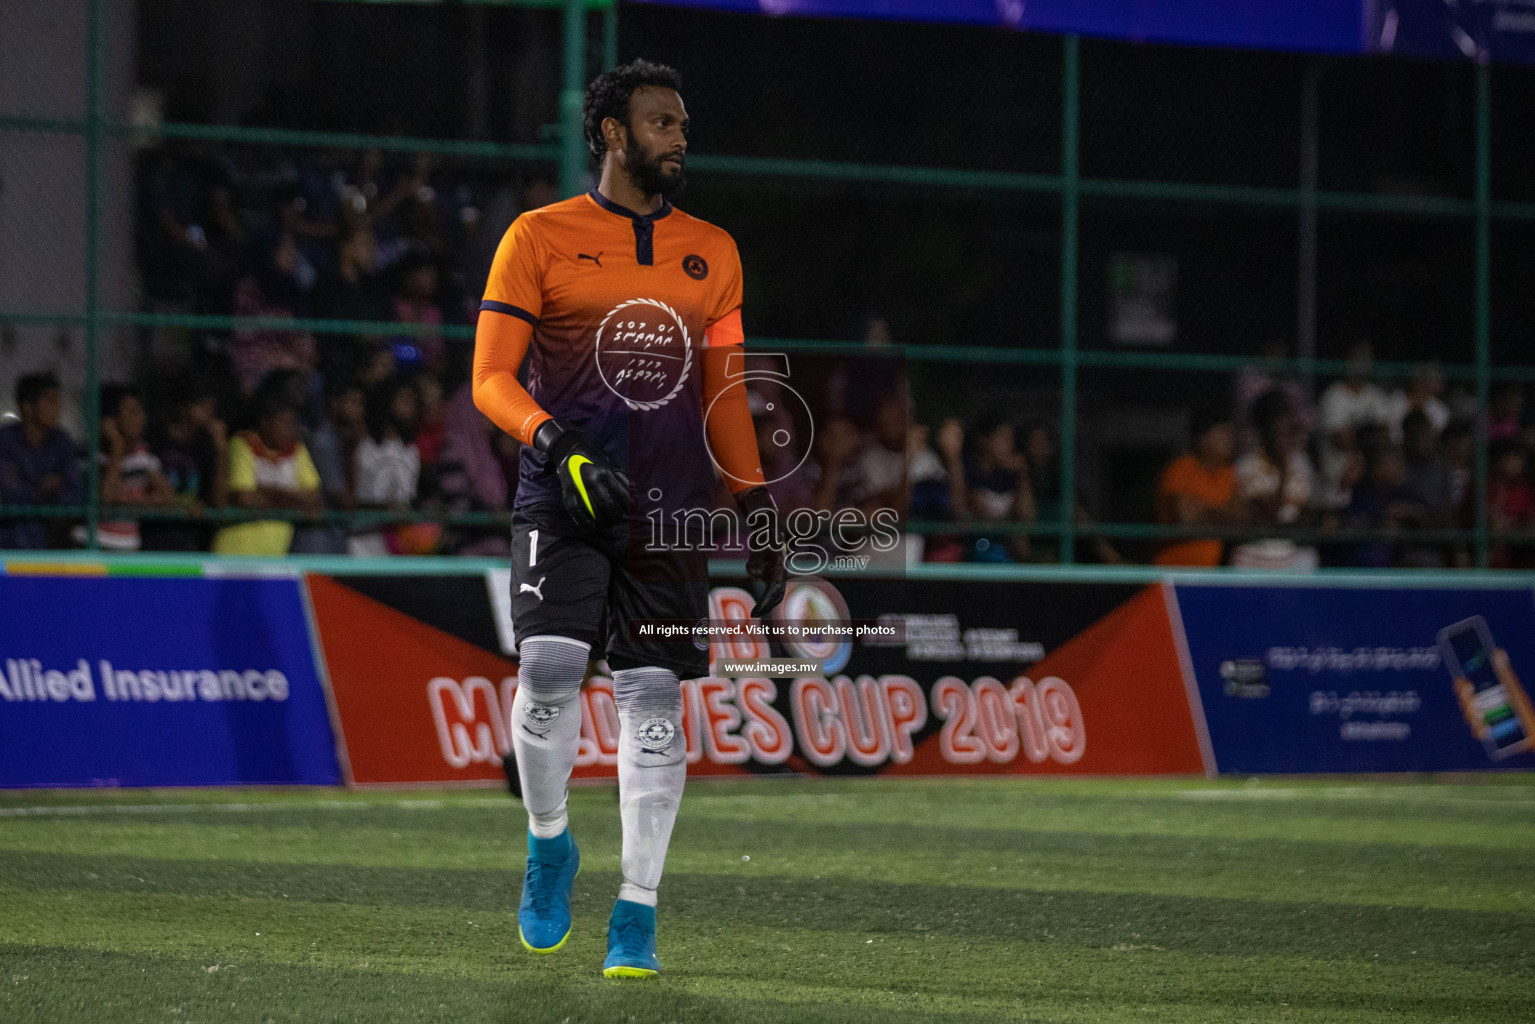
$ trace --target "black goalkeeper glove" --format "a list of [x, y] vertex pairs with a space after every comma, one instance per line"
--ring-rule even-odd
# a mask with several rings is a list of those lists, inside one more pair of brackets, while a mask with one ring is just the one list
[[787, 543], [780, 525], [776, 504], [765, 486], [759, 486], [738, 494], [736, 500], [746, 520], [746, 534], [749, 550], [746, 566], [748, 577], [764, 586], [751, 612], [753, 618], [761, 619], [774, 609], [785, 596], [788, 574], [787, 563]]
[[550, 419], [540, 426], [534, 435], [534, 447], [547, 456], [560, 482], [564, 507], [576, 523], [583, 528], [605, 527], [625, 519], [629, 509], [629, 479], [610, 466], [606, 457], [577, 431], [562, 429]]

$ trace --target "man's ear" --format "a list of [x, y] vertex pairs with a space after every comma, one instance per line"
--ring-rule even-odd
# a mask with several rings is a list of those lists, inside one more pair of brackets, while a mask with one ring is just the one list
[[627, 128], [621, 121], [614, 117], [608, 117], [603, 120], [601, 127], [603, 136], [609, 150], [616, 150], [621, 151], [625, 148], [627, 141]]

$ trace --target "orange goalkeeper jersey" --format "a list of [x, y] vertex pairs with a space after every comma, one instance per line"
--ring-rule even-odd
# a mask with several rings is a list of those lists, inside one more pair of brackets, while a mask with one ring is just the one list
[[[580, 430], [631, 478], [634, 517], [712, 506], [715, 471], [704, 437], [703, 353], [706, 346], [741, 346], [742, 271], [735, 243], [725, 231], [665, 204], [651, 216], [628, 211], [595, 191], [520, 215], [502, 239], [489, 274], [481, 315], [509, 315], [532, 323], [527, 389], [534, 402], [564, 427]], [[517, 507], [560, 502], [560, 488], [546, 457], [529, 447], [523, 450]]]

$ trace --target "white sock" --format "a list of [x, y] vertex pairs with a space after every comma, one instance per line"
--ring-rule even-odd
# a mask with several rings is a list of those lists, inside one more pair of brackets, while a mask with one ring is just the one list
[[581, 721], [579, 690], [586, 668], [589, 645], [572, 639], [550, 636], [527, 637], [520, 645], [519, 683], [511, 720], [512, 739], [531, 833], [538, 838], [554, 838], [566, 829], [568, 822], [566, 807], [568, 782], [579, 748]]
[[623, 879], [618, 898], [652, 906], [657, 904], [657, 890], [685, 782], [686, 770], [686, 743], [682, 725], [682, 696], [677, 675], [659, 666], [619, 670], [613, 674], [615, 699], [621, 721], [618, 768], [623, 836], [622, 865]]

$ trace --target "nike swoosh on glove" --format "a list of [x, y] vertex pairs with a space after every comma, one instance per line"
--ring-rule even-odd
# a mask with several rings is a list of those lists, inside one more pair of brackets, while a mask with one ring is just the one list
[[746, 567], [748, 577], [764, 586], [750, 614], [759, 620], [773, 610], [785, 596], [788, 574], [786, 561], [788, 545], [780, 525], [776, 504], [765, 486], [752, 488], [736, 496], [737, 503], [746, 519], [746, 537], [749, 549]]
[[625, 519], [629, 510], [629, 479], [610, 466], [606, 457], [577, 431], [564, 429], [544, 445], [539, 445], [553, 421], [549, 421], [539, 428], [539, 435], [535, 435], [535, 445], [545, 453], [554, 467], [561, 486], [563, 505], [578, 525], [585, 528], [605, 527]]

